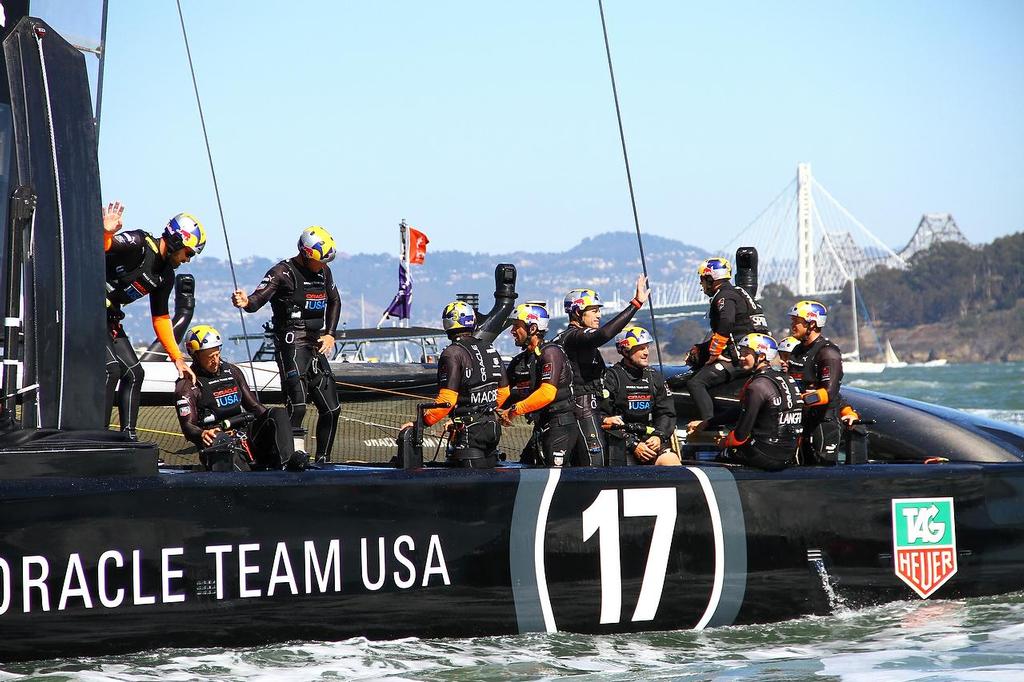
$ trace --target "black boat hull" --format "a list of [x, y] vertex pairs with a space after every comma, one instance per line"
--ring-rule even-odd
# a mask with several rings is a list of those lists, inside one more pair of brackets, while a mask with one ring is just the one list
[[530, 470], [510, 468], [487, 472], [435, 469], [412, 472], [338, 467], [305, 473], [221, 474], [162, 473], [158, 476], [0, 481], [0, 661], [169, 647], [252, 644], [298, 639], [479, 636], [534, 631], [613, 632], [688, 628], [779, 620], [831, 609], [827, 586], [850, 606], [919, 597], [894, 573], [894, 499], [953, 499], [956, 572], [931, 596], [955, 598], [1024, 589], [1024, 464], [888, 465], [794, 469], [775, 474], [710, 465], [676, 468]]

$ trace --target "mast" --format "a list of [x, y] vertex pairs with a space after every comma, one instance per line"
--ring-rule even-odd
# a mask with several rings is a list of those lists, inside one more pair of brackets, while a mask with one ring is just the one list
[[855, 283], [855, 277], [851, 277], [850, 281], [851, 287], [851, 300], [853, 331], [853, 337], [854, 347], [853, 356], [856, 360], [860, 361], [859, 331], [857, 309], [857, 303]]
[[809, 296], [815, 293], [815, 268], [814, 263], [812, 226], [814, 209], [811, 190], [812, 182], [810, 164], [801, 162], [798, 166], [798, 195], [797, 228], [798, 254], [797, 295], [802, 296]]

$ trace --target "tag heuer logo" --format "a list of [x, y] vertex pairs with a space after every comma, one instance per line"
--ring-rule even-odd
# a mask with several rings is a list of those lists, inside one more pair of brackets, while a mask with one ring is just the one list
[[939, 498], [892, 499], [892, 518], [895, 573], [923, 598], [927, 598], [957, 572], [957, 556], [953, 497]]

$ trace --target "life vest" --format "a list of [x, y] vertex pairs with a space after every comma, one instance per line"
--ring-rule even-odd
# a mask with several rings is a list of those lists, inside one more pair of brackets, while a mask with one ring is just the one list
[[454, 417], [469, 417], [492, 412], [497, 408], [497, 390], [504, 373], [502, 362], [499, 354], [490, 344], [471, 336], [463, 336], [453, 341], [453, 345], [458, 345], [468, 353], [471, 362], [464, 368], [459, 390], [457, 403], [452, 412]]
[[[555, 341], [544, 343], [540, 348], [541, 353], [548, 348], [553, 348], [564, 356], [565, 360], [563, 366], [567, 374], [565, 381], [560, 377], [553, 377], [556, 388], [556, 394], [551, 403], [539, 411], [542, 417], [546, 418], [554, 415], [566, 413], [573, 410], [574, 384], [574, 371], [573, 366], [563, 346]], [[540, 384], [541, 367], [538, 361], [537, 377], [534, 386], [535, 390]]]
[[318, 332], [324, 327], [327, 305], [327, 291], [326, 268], [317, 273], [311, 274], [312, 279], [307, 279], [290, 260], [284, 260], [284, 265], [290, 270], [294, 283], [294, 287], [291, 296], [275, 297], [271, 299], [272, 319], [275, 331], [302, 330], [309, 332]]
[[578, 347], [572, 355], [566, 348], [565, 341], [569, 335], [585, 333], [583, 328], [570, 326], [556, 336], [550, 343], [557, 345], [565, 354], [573, 375], [572, 384], [573, 392], [577, 395], [594, 395], [600, 397], [603, 393], [603, 377], [606, 366], [598, 348], [582, 348]]
[[539, 384], [539, 357], [540, 347], [533, 350], [525, 350], [514, 357], [508, 366], [507, 371], [510, 393], [509, 404], [521, 401], [533, 392]]
[[166, 262], [160, 257], [159, 246], [151, 235], [143, 233], [145, 244], [142, 251], [142, 258], [136, 266], [129, 270], [122, 264], [107, 263], [106, 274], [107, 308], [116, 307], [128, 304], [147, 295], [162, 283]]
[[[817, 385], [817, 380], [814, 375], [816, 358], [820, 351], [828, 346], [834, 348], [837, 352], [841, 352], [839, 348], [826, 337], [819, 335], [809, 347], [799, 344], [792, 352], [787, 365], [788, 373], [797, 383], [800, 389], [804, 391], [813, 390], [822, 387]], [[841, 382], [842, 374], [837, 377], [832, 377], [831, 380]]]
[[204, 425], [212, 424], [240, 414], [244, 411], [241, 399], [241, 391], [233, 374], [226, 363], [221, 363], [220, 370], [213, 376], [204, 373], [196, 372], [197, 384], [200, 394], [197, 400], [197, 409], [200, 423]]
[[762, 371], [749, 380], [747, 385], [755, 381], [766, 380], [773, 383], [777, 394], [770, 402], [762, 406], [751, 430], [752, 445], [757, 443], [785, 448], [796, 448], [803, 429], [803, 409], [804, 405], [799, 388], [793, 378], [776, 370], [768, 368]]
[[622, 417], [623, 421], [628, 424], [633, 423], [647, 424], [651, 422], [655, 401], [660, 387], [656, 381], [653, 369], [644, 367], [641, 378], [636, 377], [631, 374], [620, 363], [616, 363], [608, 371], [614, 373], [618, 380], [619, 389], [613, 400], [614, 415]]
[[712, 332], [718, 333], [720, 313], [720, 301], [724, 299], [730, 299], [734, 301], [736, 310], [735, 320], [727, 350], [724, 355], [738, 361], [738, 355], [735, 350], [734, 342], [746, 334], [755, 333], [771, 334], [763, 309], [750, 295], [746, 290], [727, 282], [719, 288], [711, 299], [709, 317]]

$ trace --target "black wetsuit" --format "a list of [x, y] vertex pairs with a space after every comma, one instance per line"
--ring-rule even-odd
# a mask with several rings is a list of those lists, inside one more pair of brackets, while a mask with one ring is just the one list
[[736, 364], [737, 358], [734, 342], [745, 335], [754, 332], [769, 333], [763, 310], [744, 289], [735, 286], [726, 280], [711, 299], [709, 313], [711, 332], [729, 340], [720, 354], [719, 360], [709, 365], [703, 364], [710, 356], [710, 340], [698, 345], [698, 360], [701, 364], [687, 382], [687, 387], [697, 407], [702, 420], [710, 419], [714, 412], [714, 404], [709, 392], [710, 388], [733, 380], [745, 374]]
[[275, 337], [275, 356], [279, 368], [281, 385], [293, 429], [301, 427], [306, 411], [307, 399], [311, 399], [318, 411], [316, 434], [316, 461], [329, 461], [336, 432], [340, 411], [337, 388], [328, 360], [318, 349], [320, 336], [326, 334], [336, 337], [336, 328], [340, 318], [340, 298], [329, 267], [325, 266], [320, 272], [314, 273], [303, 266], [298, 256], [277, 263], [269, 270], [249, 299], [244, 309], [253, 313], [269, 301], [273, 312], [272, 320]]
[[509, 386], [500, 355], [491, 345], [468, 334], [456, 338], [442, 353], [438, 363], [438, 389], [447, 389], [458, 393], [457, 401], [449, 414], [456, 427], [451, 439], [448, 456], [452, 465], [470, 468], [493, 468], [497, 462], [496, 451], [502, 430], [496, 416], [498, 388]]
[[121, 308], [149, 294], [152, 318], [169, 315], [168, 302], [174, 283], [174, 267], [159, 254], [159, 241], [140, 229], [117, 233], [105, 255], [106, 273], [106, 308], [109, 334], [106, 343], [106, 380], [105, 401], [108, 424], [116, 394], [121, 429], [135, 437], [144, 371], [121, 323], [125, 316]]
[[[248, 386], [239, 368], [223, 361], [218, 372], [211, 374], [194, 362], [192, 367], [198, 381], [194, 386], [188, 378], [179, 379], [175, 386], [176, 406], [180, 427], [185, 438], [197, 446], [202, 454], [209, 449], [202, 441], [202, 431], [216, 427], [222, 420], [240, 416], [245, 411], [256, 418], [248, 427], [246, 434], [251, 447], [255, 468], [278, 469], [290, 464], [298, 469], [302, 464], [295, 457], [291, 428], [286, 410], [280, 407], [267, 408], [259, 402]], [[225, 438], [238, 438], [224, 434], [213, 447], [223, 447]]]
[[709, 426], [736, 423], [731, 434], [740, 444], [725, 450], [723, 459], [770, 471], [782, 470], [792, 463], [796, 454], [802, 427], [803, 406], [798, 387], [791, 377], [767, 366], [755, 371], [740, 392], [740, 405], [710, 419]]
[[827, 402], [819, 400], [817, 396], [810, 396], [804, 414], [804, 434], [801, 455], [804, 464], [835, 463], [842, 434], [842, 426], [839, 418], [842, 405], [840, 391], [843, 375], [841, 351], [832, 341], [820, 335], [809, 345], [799, 344], [791, 354], [787, 371], [805, 393], [824, 389], [828, 397]]
[[[651, 367], [642, 368], [627, 364], [623, 359], [608, 369], [604, 375], [605, 397], [601, 404], [602, 417], [622, 416], [625, 427], [608, 430], [608, 460], [610, 466], [636, 465], [644, 463], [635, 457], [634, 451], [638, 444], [654, 435], [659, 437], [663, 447], [668, 445], [676, 424], [676, 415], [673, 396], [662, 375]], [[653, 464], [653, 460], [646, 463]]]
[[[522, 400], [533, 392], [539, 384], [540, 358], [541, 351], [539, 345], [537, 348], [524, 350], [512, 358], [505, 370], [510, 392], [505, 408]], [[522, 464], [534, 465], [543, 463], [543, 454], [541, 448], [541, 432], [535, 415], [529, 414], [524, 416], [534, 427], [530, 438], [524, 447], [519, 459]]]
[[572, 385], [575, 416], [579, 425], [580, 437], [575, 443], [570, 461], [573, 466], [603, 466], [605, 462], [604, 452], [605, 448], [598, 409], [598, 401], [603, 395], [603, 377], [606, 366], [598, 348], [611, 340], [628, 325], [639, 308], [630, 303], [626, 308], [605, 324], [595, 329], [571, 325], [555, 337], [552, 342], [563, 346], [573, 374]]

